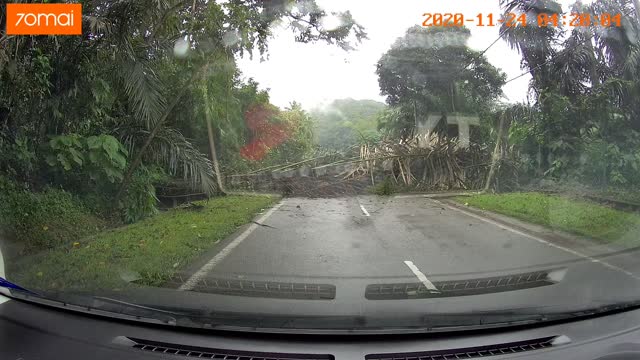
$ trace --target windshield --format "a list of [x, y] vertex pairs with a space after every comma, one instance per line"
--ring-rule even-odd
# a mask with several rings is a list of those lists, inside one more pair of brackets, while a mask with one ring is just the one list
[[640, 299], [640, 135], [640, 3], [628, 0], [478, 0], [385, 2], [332, 0], [121, 0], [58, 1], [53, 5], [20, 0], [0, 6], [0, 287], [6, 296], [102, 310], [104, 316], [132, 316], [174, 325], [223, 328], [390, 331], [455, 329], [527, 323], [637, 304]]

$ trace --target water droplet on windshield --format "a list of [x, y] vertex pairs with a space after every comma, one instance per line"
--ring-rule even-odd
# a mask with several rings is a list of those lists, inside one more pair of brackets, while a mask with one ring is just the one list
[[179, 58], [183, 58], [187, 55], [189, 48], [189, 44], [187, 40], [183, 38], [184, 39], [179, 39], [175, 42], [174, 47], [174, 55]]
[[228, 31], [223, 35], [222, 40], [224, 45], [228, 47], [236, 44], [242, 39], [237, 31]]
[[344, 25], [342, 19], [339, 17], [335, 15], [331, 14], [324, 17], [323, 17], [321, 21], [321, 25], [325, 30], [329, 31], [333, 31], [339, 28]]

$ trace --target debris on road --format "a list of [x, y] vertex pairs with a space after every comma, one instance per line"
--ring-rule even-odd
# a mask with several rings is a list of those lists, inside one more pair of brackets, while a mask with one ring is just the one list
[[265, 227], [276, 229], [278, 228], [268, 225], [264, 224], [254, 221], [251, 222], [253, 223], [260, 226]]

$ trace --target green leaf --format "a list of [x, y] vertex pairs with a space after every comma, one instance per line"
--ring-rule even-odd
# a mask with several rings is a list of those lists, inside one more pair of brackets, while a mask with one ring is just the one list
[[59, 147], [60, 141], [58, 137], [54, 137], [49, 141], [49, 145], [52, 149], [56, 150], [60, 148]]
[[84, 161], [83, 160], [83, 154], [76, 150], [77, 149], [70, 148], [69, 151], [72, 157], [74, 162], [75, 162], [79, 165], [82, 166]]
[[57, 161], [56, 156], [52, 155], [47, 155], [46, 160], [45, 160], [49, 166], [56, 166], [58, 162]]
[[89, 155], [89, 161], [93, 164], [97, 164], [99, 161], [99, 154], [94, 151], [90, 151], [88, 157]]
[[113, 155], [112, 161], [118, 169], [123, 169], [127, 166], [126, 165], [127, 162], [125, 157], [118, 153], [117, 153]]
[[101, 147], [101, 143], [100, 139], [96, 136], [91, 136], [87, 138], [87, 145], [89, 149], [94, 150], [92, 149], [97, 149]]
[[69, 137], [71, 136], [59, 136], [58, 138], [57, 136], [57, 141], [61, 144], [67, 146], [71, 146], [72, 144], [72, 139]]
[[122, 173], [114, 170], [108, 167], [107, 167], [103, 169], [108, 178], [109, 182], [113, 183], [115, 180], [115, 178], [117, 178], [121, 179], [122, 177]]
[[103, 142], [102, 146], [109, 158], [113, 158], [118, 152], [120, 145], [120, 143], [114, 138], [109, 136], [105, 136], [102, 140], [103, 140]]
[[57, 159], [59, 163], [63, 166], [64, 170], [68, 171], [72, 169], [71, 164], [66, 157], [62, 154], [58, 154]]

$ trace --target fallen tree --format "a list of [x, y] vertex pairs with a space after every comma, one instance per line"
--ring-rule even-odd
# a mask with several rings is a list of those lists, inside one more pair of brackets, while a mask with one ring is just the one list
[[[395, 184], [429, 190], [449, 190], [454, 189], [477, 190], [483, 189], [492, 163], [492, 152], [488, 147], [472, 143], [469, 147], [460, 147], [456, 139], [433, 134], [423, 141], [419, 142], [417, 137], [402, 141], [386, 140], [376, 144], [362, 145], [360, 152], [360, 159], [341, 175], [345, 178], [353, 178], [363, 176], [371, 177], [373, 185], [377, 176], [390, 177]], [[516, 164], [511, 155], [501, 159], [499, 168], [493, 170], [497, 173], [493, 188], [503, 185], [510, 187], [517, 182]], [[427, 146], [417, 146], [421, 143]]]

